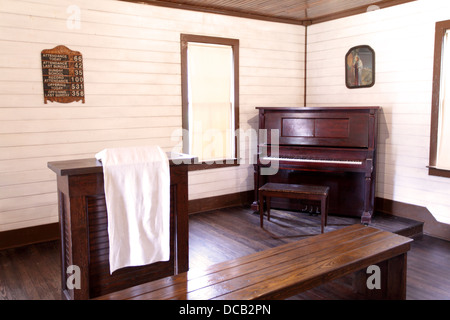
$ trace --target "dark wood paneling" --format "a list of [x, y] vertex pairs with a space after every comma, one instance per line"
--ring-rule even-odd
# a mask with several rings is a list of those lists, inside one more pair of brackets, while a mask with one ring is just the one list
[[[311, 108], [303, 108], [300, 113], [293, 110], [289, 112], [279, 112], [271, 109], [265, 112], [264, 116], [265, 128], [279, 130], [280, 134], [279, 141], [280, 145], [324, 146], [363, 148], [368, 148], [369, 122], [369, 113], [367, 109], [358, 110], [358, 108], [348, 109], [344, 113], [341, 108], [336, 112], [327, 108], [317, 111]], [[271, 137], [268, 133], [268, 139], [267, 144], [271, 143]]]
[[19, 229], [11, 230], [0, 232], [0, 250], [28, 245], [30, 244], [44, 242], [59, 239], [59, 230], [58, 223], [51, 223], [53, 224], [48, 224]]
[[[125, 268], [115, 271], [111, 276], [109, 266], [109, 245], [106, 204], [104, 195], [98, 196], [90, 196], [86, 198], [88, 212], [89, 238], [89, 276], [90, 296], [94, 297], [125, 288], [129, 286], [128, 282], [132, 279], [135, 284], [150, 281], [147, 279], [156, 279], [174, 274], [174, 258], [174, 225], [173, 221], [174, 217], [174, 204], [172, 200], [170, 210], [171, 214], [170, 249], [170, 260], [166, 262], [159, 262], [148, 266]], [[174, 196], [174, 186], [171, 186], [171, 200]]]
[[[86, 299], [166, 276], [174, 273], [188, 271], [188, 217], [187, 204], [188, 186], [187, 165], [173, 163], [174, 159], [170, 160], [170, 226], [171, 230], [170, 247], [170, 260], [166, 262], [159, 262], [143, 266], [122, 268], [110, 274], [109, 263], [109, 243], [107, 225], [107, 216], [103, 182], [103, 173], [102, 166], [94, 159], [86, 159], [82, 161], [72, 161], [52, 162], [47, 165], [57, 174], [59, 201], [59, 212], [61, 236], [61, 276], [62, 292], [66, 298], [75, 300]], [[72, 264], [78, 266], [81, 270], [80, 289], [71, 289], [66, 287], [66, 268]]]
[[206, 198], [191, 200], [189, 202], [188, 210], [189, 214], [208, 211], [223, 208], [239, 206], [248, 206], [252, 202], [253, 196], [253, 190], [242, 192], [217, 196]]

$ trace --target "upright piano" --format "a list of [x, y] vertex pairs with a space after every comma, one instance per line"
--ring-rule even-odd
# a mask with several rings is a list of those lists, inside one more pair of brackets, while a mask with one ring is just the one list
[[[361, 223], [369, 224], [373, 215], [374, 205], [377, 134], [379, 107], [256, 107], [259, 111], [259, 132], [257, 161], [254, 165], [254, 177], [255, 191], [252, 209], [257, 211], [260, 205], [258, 191], [259, 187], [268, 182], [321, 185], [330, 186], [329, 199], [329, 214], [361, 217]], [[271, 207], [290, 210], [304, 210], [312, 212], [316, 210], [313, 203], [302, 203], [288, 199], [274, 198], [271, 202]]]

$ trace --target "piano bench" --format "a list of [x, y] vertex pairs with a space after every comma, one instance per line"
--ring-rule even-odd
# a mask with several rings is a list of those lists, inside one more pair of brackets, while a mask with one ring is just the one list
[[259, 193], [260, 203], [259, 207], [260, 219], [260, 225], [263, 229], [264, 197], [267, 205], [267, 212], [268, 220], [270, 220], [270, 197], [288, 198], [302, 200], [321, 201], [321, 233], [324, 233], [324, 228], [327, 224], [328, 206], [328, 198], [329, 188], [328, 186], [306, 185], [293, 184], [273, 183], [267, 183], [259, 188]]

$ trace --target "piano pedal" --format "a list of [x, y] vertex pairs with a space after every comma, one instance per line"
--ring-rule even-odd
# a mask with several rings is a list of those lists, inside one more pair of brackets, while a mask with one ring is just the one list
[[311, 216], [315, 216], [316, 214], [314, 211], [314, 206], [311, 206], [310, 210], [309, 211], [309, 215]]

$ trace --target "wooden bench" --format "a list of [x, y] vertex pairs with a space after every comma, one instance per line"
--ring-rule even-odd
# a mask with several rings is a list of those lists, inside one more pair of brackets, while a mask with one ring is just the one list
[[[164, 299], [199, 300], [219, 299], [234, 300], [273, 299], [284, 299], [351, 273], [355, 273], [355, 288], [369, 298], [406, 299], [406, 273], [407, 255], [412, 239], [363, 225], [357, 224], [245, 256], [213, 265], [201, 270], [193, 270], [98, 297], [100, 300], [119, 299], [159, 300]], [[379, 265], [381, 272], [381, 289], [368, 289], [366, 285], [367, 277], [366, 269], [372, 265]]]
[[329, 187], [327, 186], [306, 185], [275, 183], [267, 183], [259, 188], [260, 206], [259, 205], [260, 221], [260, 226], [263, 227], [264, 199], [265, 197], [266, 203], [268, 220], [270, 220], [270, 198], [273, 197], [287, 198], [303, 200], [320, 201], [321, 205], [321, 233], [325, 232], [323, 227], [327, 225], [328, 205], [328, 199]]

